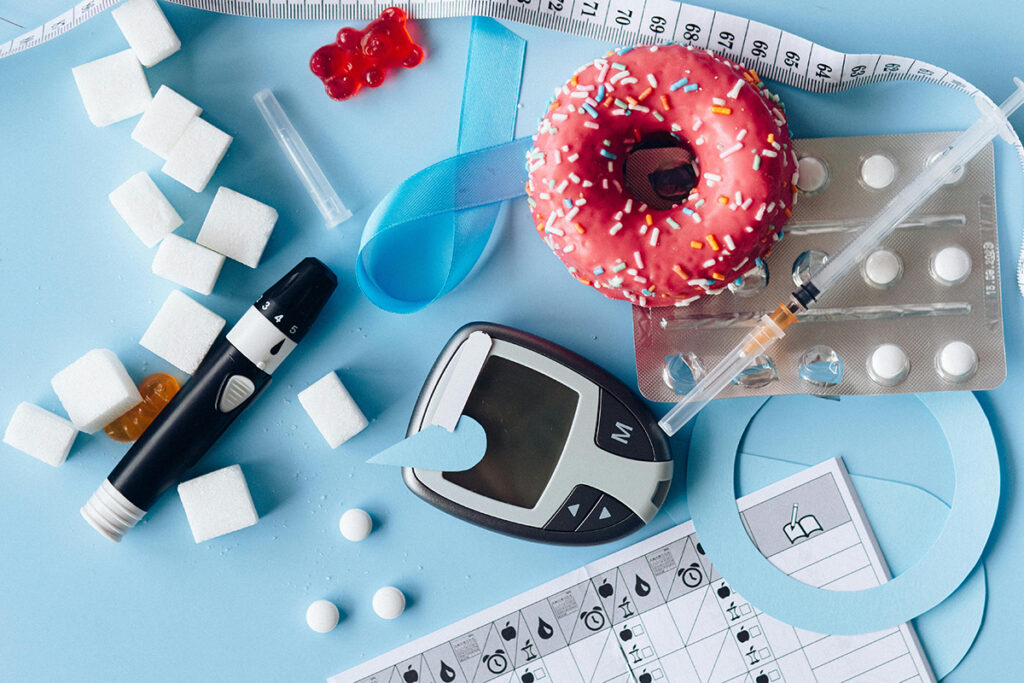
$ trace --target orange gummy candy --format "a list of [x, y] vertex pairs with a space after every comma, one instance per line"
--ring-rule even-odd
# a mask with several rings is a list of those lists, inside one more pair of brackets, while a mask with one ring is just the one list
[[144, 400], [105, 426], [104, 431], [112, 440], [120, 442], [131, 442], [137, 440], [178, 391], [180, 386], [175, 378], [165, 373], [154, 373], [145, 378], [138, 387]]

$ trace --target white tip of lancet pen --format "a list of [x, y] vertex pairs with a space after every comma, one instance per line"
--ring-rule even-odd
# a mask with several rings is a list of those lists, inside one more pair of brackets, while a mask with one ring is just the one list
[[273, 94], [269, 89], [263, 89], [253, 96], [254, 101], [290, 164], [323, 217], [328, 228], [332, 228], [351, 217], [352, 213], [341, 200]]

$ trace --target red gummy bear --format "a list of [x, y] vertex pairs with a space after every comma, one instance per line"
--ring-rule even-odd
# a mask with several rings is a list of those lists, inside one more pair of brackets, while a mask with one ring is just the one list
[[319, 48], [312, 56], [310, 62], [310, 70], [324, 82], [326, 91], [332, 99], [343, 100], [355, 95], [363, 84], [375, 88], [384, 82], [386, 69], [400, 65], [409, 68], [417, 66], [424, 58], [424, 50], [412, 40], [405, 26], [407, 18], [404, 11], [394, 6], [385, 10], [362, 31], [351, 28], [343, 28], [338, 32], [336, 42]]

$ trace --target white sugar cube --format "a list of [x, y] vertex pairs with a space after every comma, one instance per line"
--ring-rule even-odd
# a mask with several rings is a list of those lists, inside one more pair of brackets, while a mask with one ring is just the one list
[[202, 113], [202, 109], [167, 86], [162, 84], [131, 133], [131, 138], [160, 157], [166, 160], [189, 124]]
[[18, 405], [4, 434], [3, 442], [39, 460], [55, 467], [61, 465], [65, 460], [71, 448], [78, 431], [71, 422], [31, 403], [23, 402]]
[[155, 0], [128, 0], [111, 12], [115, 21], [139, 60], [146, 67], [153, 66], [180, 49], [181, 43]]
[[369, 423], [335, 372], [331, 372], [298, 394], [299, 401], [332, 449], [337, 447], [364, 429]]
[[235, 464], [179, 484], [177, 489], [196, 544], [256, 524], [258, 517], [241, 467]]
[[142, 113], [153, 98], [141, 64], [130, 49], [74, 67], [72, 73], [90, 120], [97, 127], [106, 126]]
[[188, 374], [194, 373], [225, 325], [226, 320], [178, 290], [174, 290], [170, 294], [143, 335], [139, 344]]
[[90, 351], [55, 375], [51, 381], [52, 386], [72, 422], [81, 432], [94, 433], [125, 412], [142, 401], [141, 395], [117, 356], [111, 350], [99, 348]]
[[217, 192], [197, 238], [197, 242], [226, 256], [253, 268], [257, 267], [264, 249], [279, 215], [275, 209], [256, 200], [222, 186]]
[[152, 266], [152, 273], [202, 294], [211, 294], [224, 262], [224, 256], [176, 235], [170, 234], [165, 237], [158, 248]]
[[163, 172], [196, 192], [203, 191], [234, 138], [200, 118], [196, 117], [191, 120], [171, 150], [162, 168]]
[[109, 200], [121, 217], [141, 241], [148, 247], [152, 247], [182, 224], [182, 219], [146, 172], [139, 172], [109, 194]]

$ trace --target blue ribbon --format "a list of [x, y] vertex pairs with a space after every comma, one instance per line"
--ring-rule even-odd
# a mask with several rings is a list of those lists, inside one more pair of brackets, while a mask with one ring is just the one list
[[365, 225], [355, 267], [356, 280], [361, 290], [378, 307], [398, 313], [414, 313], [451, 290], [469, 273], [482, 253], [492, 231], [502, 201], [523, 195], [526, 176], [524, 169], [525, 155], [531, 144], [530, 138], [513, 139], [525, 51], [525, 41], [492, 19], [475, 16], [472, 26], [458, 140], [458, 155], [428, 167], [404, 181], [378, 204]]

